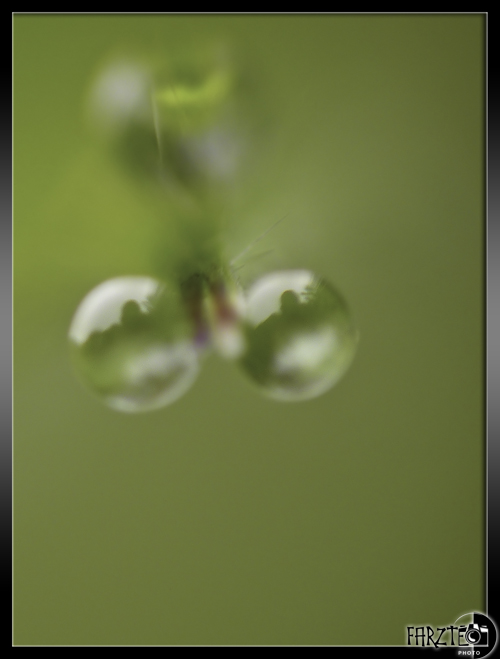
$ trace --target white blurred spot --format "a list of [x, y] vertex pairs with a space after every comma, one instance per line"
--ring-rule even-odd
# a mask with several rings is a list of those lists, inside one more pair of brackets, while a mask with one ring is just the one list
[[184, 147], [188, 156], [200, 169], [205, 170], [214, 178], [222, 180], [227, 180], [234, 176], [241, 155], [242, 147], [236, 136], [219, 128], [210, 131], [201, 136], [198, 136], [185, 140]]
[[213, 341], [216, 348], [223, 357], [230, 359], [235, 359], [241, 356], [245, 348], [245, 343], [242, 331], [239, 326], [235, 324], [218, 326], [214, 332]]
[[143, 68], [138, 65], [124, 62], [118, 62], [106, 69], [97, 80], [91, 95], [91, 108], [94, 118], [103, 128], [112, 129], [120, 126], [131, 119], [144, 120], [150, 116], [150, 92], [151, 84], [149, 73]]

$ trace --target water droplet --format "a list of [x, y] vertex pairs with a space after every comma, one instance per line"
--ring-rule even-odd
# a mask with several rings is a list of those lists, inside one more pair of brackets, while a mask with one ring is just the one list
[[174, 402], [192, 386], [199, 372], [198, 352], [193, 341], [193, 330], [179, 295], [174, 288], [148, 277], [120, 277], [101, 283], [84, 298], [73, 317], [69, 332], [69, 339], [76, 369], [83, 383], [110, 407], [123, 412], [142, 412], [156, 409]]
[[324, 393], [338, 381], [350, 366], [356, 350], [358, 334], [353, 325], [347, 305], [341, 295], [324, 280], [306, 270], [290, 270], [270, 273], [256, 281], [247, 292], [246, 325], [246, 350], [240, 361], [243, 370], [260, 389], [271, 398], [284, 401], [295, 401], [311, 399]]

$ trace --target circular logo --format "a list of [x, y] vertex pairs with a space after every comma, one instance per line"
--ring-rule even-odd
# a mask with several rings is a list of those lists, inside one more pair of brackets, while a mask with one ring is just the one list
[[460, 643], [463, 648], [467, 647], [467, 650], [460, 650], [458, 654], [474, 657], [486, 657], [495, 647], [497, 642], [498, 634], [496, 626], [494, 622], [484, 614], [475, 612], [461, 615], [454, 623], [458, 628]]

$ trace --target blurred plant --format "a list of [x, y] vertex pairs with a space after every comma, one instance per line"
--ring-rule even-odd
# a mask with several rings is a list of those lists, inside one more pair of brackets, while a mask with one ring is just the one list
[[238, 80], [225, 55], [218, 50], [192, 54], [166, 63], [120, 60], [107, 65], [97, 79], [90, 97], [90, 117], [103, 143], [161, 216], [166, 208], [177, 233], [176, 250], [165, 267], [162, 281], [148, 277], [119, 277], [100, 284], [85, 297], [73, 317], [69, 333], [72, 355], [78, 374], [86, 386], [112, 408], [126, 412], [146, 411], [167, 405], [182, 396], [197, 378], [200, 360], [212, 347], [223, 357], [233, 360], [262, 393], [277, 400], [294, 401], [317, 397], [335, 384], [348, 368], [356, 351], [357, 335], [346, 304], [341, 295], [321, 278], [306, 270], [291, 270], [268, 273], [244, 291], [224, 255], [220, 226], [231, 183], [235, 180], [248, 151], [239, 106]]

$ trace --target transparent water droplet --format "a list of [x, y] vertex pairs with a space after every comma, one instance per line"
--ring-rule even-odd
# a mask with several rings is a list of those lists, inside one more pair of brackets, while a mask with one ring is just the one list
[[157, 409], [174, 402], [191, 387], [199, 372], [198, 352], [193, 341], [193, 330], [179, 295], [173, 288], [149, 277], [120, 277], [101, 283], [84, 298], [74, 315], [69, 331], [69, 339], [73, 358], [78, 375], [85, 385], [111, 408], [124, 412], [141, 412]]
[[240, 361], [241, 367], [262, 392], [271, 398], [284, 401], [297, 401], [311, 399], [324, 393], [338, 381], [350, 366], [356, 350], [358, 335], [353, 325], [347, 305], [341, 295], [324, 280], [306, 270], [290, 270], [270, 273], [256, 281], [247, 292], [247, 306], [245, 314], [245, 327], [246, 349]]

